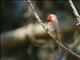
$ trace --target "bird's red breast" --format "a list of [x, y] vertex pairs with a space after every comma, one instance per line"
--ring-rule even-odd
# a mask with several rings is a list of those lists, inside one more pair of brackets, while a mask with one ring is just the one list
[[57, 22], [57, 16], [53, 14], [49, 14], [47, 20], [48, 18], [48, 22]]

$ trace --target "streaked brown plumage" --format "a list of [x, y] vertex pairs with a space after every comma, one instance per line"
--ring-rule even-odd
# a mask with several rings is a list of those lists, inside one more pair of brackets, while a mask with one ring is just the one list
[[56, 15], [52, 14], [50, 14], [47, 19], [48, 19], [48, 24], [49, 32], [53, 34], [54, 35], [54, 39], [60, 41], [61, 43], [61, 36], [59, 24], [58, 20]]

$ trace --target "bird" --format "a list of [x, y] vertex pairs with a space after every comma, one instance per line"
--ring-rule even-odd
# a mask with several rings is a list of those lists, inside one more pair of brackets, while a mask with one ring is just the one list
[[59, 24], [59, 22], [56, 15], [54, 14], [49, 14], [47, 19], [48, 21], [47, 28], [48, 26], [49, 31], [53, 36], [54, 34], [54, 40], [59, 40], [57, 41], [61, 42], [61, 32]]
[[[62, 43], [61, 38], [61, 32], [58, 19], [56, 15], [54, 14], [49, 14], [47, 18], [48, 22], [47, 25], [49, 33], [50, 33], [54, 36], [54, 40], [59, 42]], [[63, 55], [63, 51], [58, 44], [58, 48], [59, 48], [57, 53], [57, 57], [56, 55], [55, 60], [62, 60]]]

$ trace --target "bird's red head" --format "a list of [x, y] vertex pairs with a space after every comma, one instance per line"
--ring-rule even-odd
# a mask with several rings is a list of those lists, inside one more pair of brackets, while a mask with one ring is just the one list
[[57, 16], [53, 14], [49, 14], [48, 19], [47, 17], [48, 21], [49, 22], [57, 22]]

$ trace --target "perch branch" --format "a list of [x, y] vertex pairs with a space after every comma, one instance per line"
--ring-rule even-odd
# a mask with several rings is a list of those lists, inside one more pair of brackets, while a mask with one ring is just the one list
[[[40, 24], [30, 24], [28, 26], [23, 26], [23, 27], [18, 28], [16, 30], [8, 31], [8, 32], [5, 32], [0, 34], [0, 39], [1, 41], [0, 42], [2, 43], [0, 45], [1, 46], [0, 48], [10, 48], [10, 47], [22, 46], [22, 45], [29, 44], [30, 42], [32, 42], [32, 40], [33, 40], [33, 42], [36, 42], [33, 39], [34, 36], [37, 39], [37, 43], [39, 39], [43, 39], [46, 40], [47, 38], [50, 38], [50, 36], [46, 32]], [[35, 27], [35, 28], [34, 28]], [[31, 40], [32, 39], [32, 40]]]
[[[54, 36], [50, 33], [48, 28], [43, 24], [42, 20], [41, 20], [36, 12], [33, 7], [30, 0], [28, 0], [30, 6], [35, 16], [38, 21], [47, 32], [54, 40]], [[79, 58], [80, 58], [80, 55], [77, 54], [70, 49], [65, 47], [62, 43], [57, 40], [55, 41], [57, 44], [58, 45], [63, 49], [66, 51], [70, 52], [71, 54]]]
[[70, 5], [73, 10], [74, 15], [75, 15], [78, 22], [77, 25], [80, 25], [80, 16], [78, 12], [73, 3], [72, 0], [68, 0]]

